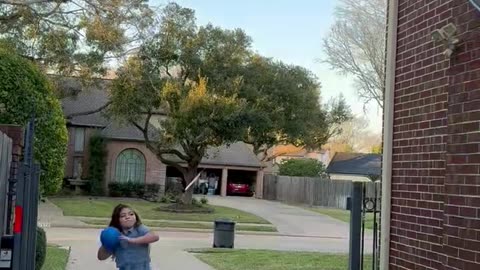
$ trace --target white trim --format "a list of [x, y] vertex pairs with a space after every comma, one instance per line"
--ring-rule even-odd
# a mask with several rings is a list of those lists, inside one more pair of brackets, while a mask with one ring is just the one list
[[384, 95], [384, 126], [382, 172], [382, 200], [381, 219], [380, 270], [389, 270], [390, 239], [391, 211], [391, 187], [392, 165], [393, 139], [394, 101], [395, 79], [396, 58], [397, 44], [398, 10], [398, 0], [389, 0], [388, 21], [388, 27], [386, 63], [386, 89]]
[[476, 1], [472, 0], [470, 0], [471, 4], [477, 8], [477, 10], [480, 10], [480, 1], [478, 4]]

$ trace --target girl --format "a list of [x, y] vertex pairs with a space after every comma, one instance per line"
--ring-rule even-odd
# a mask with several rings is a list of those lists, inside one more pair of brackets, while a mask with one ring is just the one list
[[128, 205], [118, 204], [113, 211], [111, 221], [109, 226], [117, 228], [121, 233], [120, 239], [121, 243], [113, 252], [113, 254], [102, 246], [98, 250], [97, 256], [99, 260], [105, 260], [111, 256], [115, 258], [117, 267], [121, 270], [150, 270], [150, 263], [149, 244], [158, 241], [159, 237], [150, 231], [146, 226], [142, 225], [140, 218]]

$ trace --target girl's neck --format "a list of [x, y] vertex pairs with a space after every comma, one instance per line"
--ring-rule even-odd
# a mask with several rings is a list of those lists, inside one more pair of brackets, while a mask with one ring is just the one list
[[122, 227], [122, 231], [125, 233], [132, 229], [133, 228], [135, 227], [133, 226], [131, 227]]

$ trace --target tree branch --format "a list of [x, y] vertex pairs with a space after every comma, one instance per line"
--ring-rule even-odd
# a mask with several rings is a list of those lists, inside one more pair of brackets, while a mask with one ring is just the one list
[[94, 114], [102, 111], [112, 104], [112, 101], [108, 101], [107, 103], [100, 107], [96, 109], [88, 111], [75, 113], [70, 114], [65, 117], [68, 119], [69, 119], [73, 117], [88, 115]]
[[160, 161], [166, 165], [172, 166], [178, 169], [182, 173], [186, 172], [185, 168], [184, 168], [177, 162], [170, 160], [162, 156], [168, 154], [175, 155], [184, 161], [188, 161], [188, 157], [184, 155], [179, 151], [174, 149], [162, 149], [152, 144], [149, 137], [149, 132], [150, 120], [153, 114], [151, 111], [149, 111], [145, 120], [144, 126], [143, 127], [134, 121], [130, 121], [133, 125], [143, 133], [144, 137], [145, 143], [148, 149], [154, 153]]
[[45, 3], [57, 2], [59, 1], [53, 0], [34, 0], [26, 1], [22, 0], [18, 1], [10, 0], [0, 0], [0, 4], [15, 5], [22, 6], [26, 6], [34, 4]]

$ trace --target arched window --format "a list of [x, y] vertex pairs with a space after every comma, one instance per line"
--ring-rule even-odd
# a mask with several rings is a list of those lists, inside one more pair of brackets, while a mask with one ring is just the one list
[[124, 182], [144, 183], [145, 179], [145, 159], [142, 153], [135, 149], [127, 149], [120, 153], [117, 158], [116, 162], [116, 166], [115, 181], [126, 183]]

